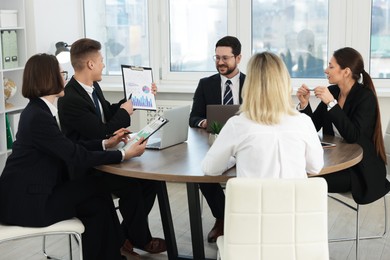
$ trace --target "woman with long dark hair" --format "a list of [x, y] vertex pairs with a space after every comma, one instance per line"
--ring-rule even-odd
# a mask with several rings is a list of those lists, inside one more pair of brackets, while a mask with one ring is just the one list
[[304, 84], [297, 90], [297, 96], [300, 102], [297, 109], [311, 117], [317, 130], [322, 129], [324, 135], [332, 135], [342, 137], [346, 142], [359, 144], [363, 150], [363, 158], [361, 162], [351, 168], [323, 176], [327, 180], [329, 192], [346, 192], [351, 191], [355, 201], [360, 204], [370, 203], [384, 196], [390, 189], [390, 184], [386, 178], [386, 160], [378, 100], [373, 82], [369, 74], [365, 71], [363, 59], [360, 53], [352, 48], [346, 47], [335, 51], [325, 72], [331, 86], [318, 86], [314, 88], [314, 95], [322, 101], [313, 113], [309, 101], [311, 93], [309, 87]]

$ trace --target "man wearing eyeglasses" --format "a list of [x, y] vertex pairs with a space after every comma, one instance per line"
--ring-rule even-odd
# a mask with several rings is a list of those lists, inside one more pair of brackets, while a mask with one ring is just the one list
[[[213, 55], [218, 73], [200, 80], [194, 95], [192, 109], [189, 120], [189, 126], [207, 129], [207, 125], [206, 112], [207, 105], [220, 104], [228, 105], [233, 104], [242, 104], [241, 93], [245, 78], [245, 75], [239, 71], [238, 66], [241, 60], [241, 43], [236, 37], [230, 36], [225, 36], [216, 43], [215, 55]], [[221, 185], [217, 183], [200, 183], [199, 187], [210, 207], [212, 214], [217, 220], [208, 235], [208, 242], [212, 243], [215, 242], [219, 235], [223, 235], [224, 214], [225, 202], [225, 196]]]

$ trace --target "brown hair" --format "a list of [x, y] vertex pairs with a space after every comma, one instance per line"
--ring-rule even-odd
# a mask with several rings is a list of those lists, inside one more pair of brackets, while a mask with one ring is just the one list
[[87, 60], [91, 54], [93, 55], [100, 51], [101, 50], [101, 46], [100, 42], [97, 41], [92, 39], [86, 38], [82, 38], [73, 43], [70, 50], [71, 63], [75, 71], [78, 71], [84, 69]]
[[30, 99], [44, 96], [57, 94], [64, 90], [64, 82], [60, 72], [60, 67], [58, 61], [54, 55], [46, 54], [36, 54], [30, 58], [27, 62], [25, 66], [23, 75], [22, 92], [23, 96]]
[[385, 151], [382, 131], [381, 118], [378, 100], [374, 84], [370, 76], [364, 69], [364, 64], [363, 59], [360, 53], [354, 49], [349, 47], [345, 47], [337, 50], [334, 52], [333, 57], [335, 58], [341, 69], [349, 68], [352, 73], [352, 78], [357, 82], [362, 76], [362, 83], [364, 87], [372, 91], [375, 96], [376, 100], [376, 123], [373, 137], [373, 141], [375, 145], [377, 153], [382, 159], [387, 164], [387, 160]]
[[232, 52], [234, 56], [237, 56], [241, 54], [241, 44], [239, 40], [236, 37], [232, 36], [226, 36], [222, 38], [217, 42], [215, 47], [230, 47], [232, 48]]

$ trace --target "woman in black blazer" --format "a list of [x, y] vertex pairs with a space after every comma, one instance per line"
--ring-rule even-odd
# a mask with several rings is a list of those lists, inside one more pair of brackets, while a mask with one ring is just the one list
[[96, 260], [121, 259], [120, 248], [124, 241], [110, 194], [103, 192], [103, 185], [98, 176], [81, 176], [75, 180], [69, 180], [68, 169], [75, 165], [87, 168], [103, 164], [118, 163], [122, 160], [141, 155], [144, 151], [146, 145], [139, 142], [126, 151], [105, 151], [105, 148], [110, 148], [122, 141], [127, 142], [125, 129], [117, 130], [115, 136], [107, 140], [99, 140], [75, 144], [64, 136], [59, 129], [56, 118], [57, 110], [54, 104], [57, 98], [64, 95], [64, 80], [61, 75], [59, 64], [54, 55], [38, 54], [30, 58], [27, 62], [24, 70], [22, 92], [23, 96], [31, 100], [21, 114], [17, 134], [12, 153], [8, 158], [3, 172], [0, 178], [0, 221], [4, 223], [21, 226], [38, 227], [47, 226], [59, 221], [75, 217], [79, 218], [85, 226], [85, 231], [82, 236], [84, 259]]
[[[363, 158], [361, 162], [351, 168], [338, 172], [323, 176], [327, 180], [329, 192], [344, 192], [351, 191], [355, 201], [360, 204], [370, 203], [384, 196], [390, 189], [390, 184], [386, 178], [386, 158], [384, 146], [378, 101], [372, 79], [364, 69], [363, 57], [353, 48], [346, 47], [335, 51], [325, 72], [330, 84], [335, 84], [328, 87], [318, 86], [311, 90], [306, 85], [302, 85], [297, 92], [297, 96], [300, 102], [298, 109], [310, 116], [315, 124], [317, 130], [323, 129], [323, 135], [334, 135], [342, 137], [346, 142], [359, 144], [363, 150]], [[309, 103], [310, 91], [314, 91], [314, 95], [322, 101], [313, 113]], [[358, 82], [362, 79], [362, 83]]]

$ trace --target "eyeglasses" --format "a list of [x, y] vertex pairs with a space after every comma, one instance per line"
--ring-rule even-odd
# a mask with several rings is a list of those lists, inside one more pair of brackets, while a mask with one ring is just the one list
[[64, 80], [67, 80], [68, 78], [68, 71], [62, 71], [60, 72]]
[[221, 60], [224, 62], [226, 62], [230, 59], [234, 57], [235, 57], [235, 55], [229, 56], [220, 56], [214, 55], [213, 58], [214, 61], [219, 62]]

